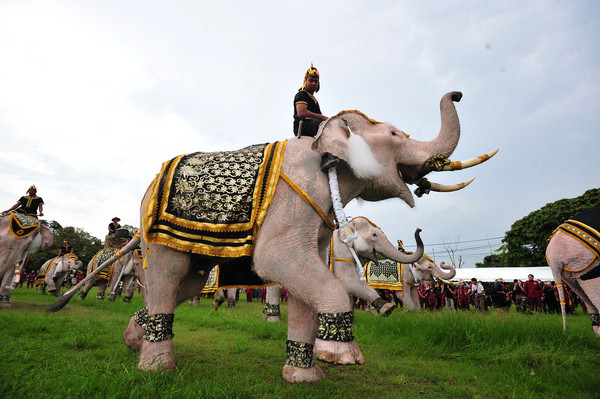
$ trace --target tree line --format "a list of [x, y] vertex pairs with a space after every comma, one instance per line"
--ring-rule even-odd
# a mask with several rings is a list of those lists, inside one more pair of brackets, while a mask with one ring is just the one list
[[600, 207], [600, 188], [587, 190], [583, 195], [573, 198], [562, 199], [546, 205], [513, 223], [511, 227], [502, 240], [503, 245], [493, 254], [486, 256], [483, 261], [476, 263], [476, 267], [522, 267], [546, 265], [545, 253], [548, 239], [557, 227], [564, 222], [579, 213], [592, 208]]
[[[83, 263], [85, 267], [96, 253], [104, 248], [104, 241], [98, 238], [93, 236], [81, 228], [69, 226], [63, 227], [59, 222], [52, 220], [53, 221], [40, 220], [42, 224], [51, 229], [54, 232], [52, 245], [48, 247], [31, 254], [26, 264], [27, 269], [39, 269], [47, 260], [57, 256], [65, 239], [74, 249], [74, 253]], [[132, 226], [126, 225], [122, 228], [127, 228], [132, 235], [136, 228]]]

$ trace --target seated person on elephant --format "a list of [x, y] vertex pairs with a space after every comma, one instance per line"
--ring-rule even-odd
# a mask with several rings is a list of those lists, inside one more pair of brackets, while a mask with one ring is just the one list
[[63, 242], [63, 244], [59, 251], [59, 255], [57, 256], [62, 256], [71, 253], [73, 253], [74, 250], [72, 246], [67, 243], [69, 242], [65, 239]]
[[110, 224], [109, 222], [108, 228], [109, 232], [108, 235], [115, 234], [115, 233], [117, 229], [121, 228], [121, 226], [118, 222], [120, 221], [120, 218], [116, 217], [115, 216]]
[[2, 216], [14, 210], [18, 213], [25, 214], [29, 216], [38, 217], [38, 209], [39, 211], [39, 216], [43, 216], [43, 205], [44, 203], [42, 198], [36, 195], [37, 191], [36, 187], [33, 184], [27, 191], [28, 195], [21, 197], [16, 204], [6, 211], [2, 212]]
[[311, 65], [306, 72], [302, 86], [294, 98], [294, 123], [293, 128], [295, 136], [306, 136], [315, 137], [318, 131], [319, 125], [328, 118], [321, 113], [320, 107], [314, 95], [320, 89], [319, 74], [318, 70]]

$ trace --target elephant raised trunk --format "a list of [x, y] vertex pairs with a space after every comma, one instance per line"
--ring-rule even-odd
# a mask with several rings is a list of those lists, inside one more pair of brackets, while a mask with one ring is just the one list
[[440, 154], [447, 158], [453, 153], [458, 143], [460, 136], [460, 124], [454, 102], [459, 102], [462, 97], [462, 92], [450, 92], [443, 96], [440, 103], [441, 119], [441, 128], [437, 138], [431, 141], [431, 154]]
[[[440, 278], [445, 280], [449, 280], [453, 278], [456, 274], [456, 270], [454, 266], [450, 265], [446, 265], [446, 264], [442, 262], [439, 266], [439, 268], [435, 277]], [[441, 269], [447, 270], [447, 272], [443, 272]]]

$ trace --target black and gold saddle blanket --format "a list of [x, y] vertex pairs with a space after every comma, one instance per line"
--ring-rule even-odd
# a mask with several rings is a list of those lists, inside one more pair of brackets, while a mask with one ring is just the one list
[[160, 172], [155, 179], [146, 207], [143, 219], [144, 236], [147, 243], [158, 243], [183, 251], [207, 256], [236, 258], [252, 256], [254, 242], [272, 199], [279, 176], [286, 145], [286, 141], [267, 144], [253, 145], [237, 151], [205, 153], [199, 152], [178, 156], [163, 164]]
[[404, 264], [385, 258], [383, 259], [379, 259], [377, 263], [372, 261], [366, 264], [365, 271], [366, 283], [374, 289], [403, 290], [402, 284], [404, 269]]
[[[106, 249], [106, 248], [97, 252], [92, 259], [92, 265], [90, 271], [90, 273], [99, 267], [103, 263], [110, 258], [117, 252], [118, 248]], [[94, 276], [98, 279], [102, 279], [110, 281], [114, 267], [115, 263], [114, 261], [110, 266], [105, 268]]]
[[600, 258], [600, 208], [593, 208], [576, 215], [559, 226], [553, 233], [550, 238], [559, 230], [571, 236], [579, 241], [589, 248], [596, 256]]
[[24, 214], [15, 213], [11, 213], [9, 221], [9, 230], [11, 234], [16, 238], [24, 238], [29, 236], [37, 231], [41, 223], [36, 217], [31, 216]]

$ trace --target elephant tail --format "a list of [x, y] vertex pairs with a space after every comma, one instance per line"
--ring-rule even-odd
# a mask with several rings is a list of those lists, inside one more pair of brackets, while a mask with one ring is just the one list
[[561, 279], [560, 275], [558, 279], [555, 278], [555, 286], [556, 286], [559, 298], [562, 317], [563, 323], [563, 330], [566, 331], [566, 304], [564, 296], [564, 292], [562, 278]]

